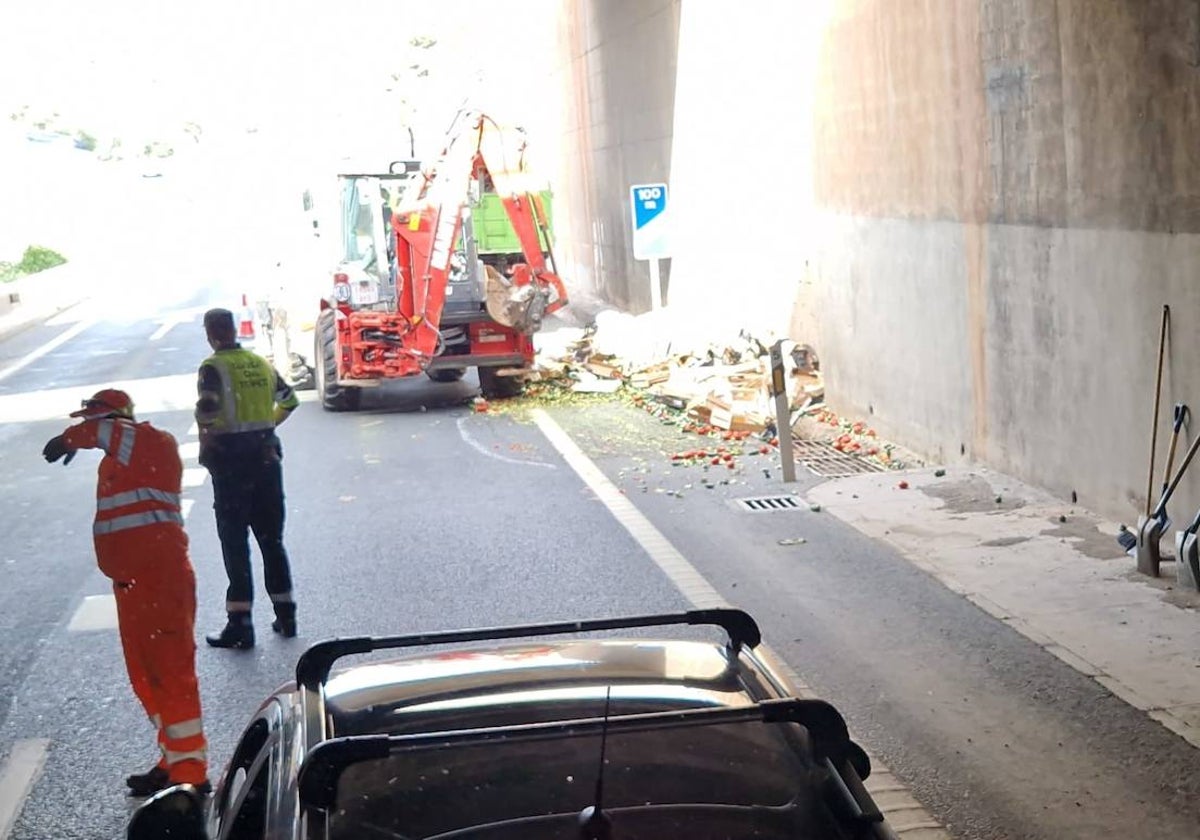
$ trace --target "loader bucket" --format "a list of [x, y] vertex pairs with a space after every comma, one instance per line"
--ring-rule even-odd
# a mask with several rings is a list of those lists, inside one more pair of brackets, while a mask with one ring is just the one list
[[516, 285], [491, 266], [486, 266], [485, 296], [487, 312], [494, 321], [528, 335], [535, 333], [541, 326], [546, 307], [546, 299], [534, 283]]

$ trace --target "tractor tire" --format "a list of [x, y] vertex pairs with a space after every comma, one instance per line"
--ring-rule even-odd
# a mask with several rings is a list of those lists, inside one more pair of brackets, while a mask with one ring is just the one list
[[460, 381], [464, 376], [466, 372], [466, 368], [446, 368], [426, 371], [426, 375], [433, 381], [439, 383], [452, 383]]
[[480, 391], [483, 396], [490, 399], [500, 399], [516, 397], [523, 393], [525, 386], [525, 381], [522, 377], [504, 376], [498, 376], [496, 368], [481, 367], [477, 369], [480, 385]]
[[315, 336], [314, 361], [316, 386], [318, 397], [324, 409], [331, 411], [355, 411], [360, 407], [361, 389], [350, 387], [339, 386], [337, 382], [337, 338], [335, 318], [333, 310], [325, 310], [318, 318], [314, 332]]

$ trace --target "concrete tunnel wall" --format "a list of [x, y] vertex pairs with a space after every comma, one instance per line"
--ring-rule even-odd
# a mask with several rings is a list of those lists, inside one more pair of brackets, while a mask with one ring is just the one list
[[[1173, 401], [1200, 403], [1200, 336], [1190, 325], [1200, 303], [1200, 43], [1200, 6], [1191, 0], [818, 0], [803, 4], [763, 0], [733, 9], [701, 0], [639, 4], [564, 0], [562, 21], [577, 32], [573, 79], [588, 104], [573, 103], [577, 183], [590, 190], [571, 220], [573, 270], [588, 268], [602, 297], [636, 312], [643, 307], [627, 242], [627, 200], [601, 190], [636, 158], [648, 174], [670, 176], [676, 215], [671, 304], [708, 323], [790, 335], [817, 346], [831, 404], [844, 413], [866, 417], [885, 435], [938, 461], [975, 460], [1009, 472], [1113, 517], [1131, 521], [1144, 504], [1159, 312], [1171, 304], [1173, 327], [1166, 366], [1155, 493], [1162, 470]], [[678, 20], [678, 79], [641, 88], [621, 72], [633, 44], [664, 40], [650, 7]], [[1187, 519], [1200, 501], [1200, 464], [1171, 505], [1177, 521]], [[661, 132], [667, 108], [674, 128], [654, 144], [626, 131], [637, 115]], [[667, 74], [673, 62], [664, 56], [654, 67]]]
[[[559, 0], [557, 54], [549, 82], [547, 133], [559, 138], [557, 156], [552, 165], [558, 254], [573, 295], [580, 299], [596, 296], [622, 309], [637, 312], [650, 309], [649, 264], [634, 259], [628, 189], [635, 183], [669, 182], [680, 0]], [[671, 263], [662, 265], [662, 283], [666, 287]]]
[[[814, 139], [813, 209], [819, 227], [814, 312], [832, 400], [846, 411], [871, 414], [879, 428], [939, 460], [975, 459], [1018, 475], [1115, 517], [1131, 520], [1145, 503], [1158, 318], [1163, 304], [1171, 304], [1175, 320], [1164, 390], [1163, 438], [1174, 400], [1200, 403], [1199, 336], [1189, 327], [1200, 300], [1200, 145], [1200, 7], [1185, 0], [931, 0], [927, 3], [863, 0], [835, 4], [821, 35]], [[1180, 521], [1200, 502], [1198, 468], [1172, 507]]]

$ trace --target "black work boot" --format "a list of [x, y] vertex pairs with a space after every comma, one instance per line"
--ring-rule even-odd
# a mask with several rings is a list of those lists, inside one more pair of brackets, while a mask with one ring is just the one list
[[145, 774], [134, 774], [129, 776], [126, 781], [129, 788], [128, 795], [134, 797], [147, 797], [170, 786], [169, 774], [167, 770], [156, 766]]
[[272, 623], [272, 630], [285, 638], [292, 638], [297, 635], [296, 612], [296, 605], [292, 603], [277, 603], [275, 607], [276, 618]]
[[[159, 790], [166, 786], [169, 776], [168, 771], [163, 767], [156, 765], [147, 772], [132, 774], [126, 778], [126, 785], [133, 791], [148, 790], [152, 792]], [[133, 793], [130, 795], [149, 795], [140, 793]]]
[[227, 623], [220, 633], [206, 636], [207, 643], [211, 646], [219, 648], [246, 649], [254, 647], [255, 641], [254, 629], [249, 613], [229, 613]]

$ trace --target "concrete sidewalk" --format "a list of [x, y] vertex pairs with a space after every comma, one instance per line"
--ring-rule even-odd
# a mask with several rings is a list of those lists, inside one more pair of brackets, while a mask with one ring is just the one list
[[931, 469], [878, 473], [828, 481], [806, 494], [808, 499], [867, 535], [890, 544], [918, 566], [989, 613], [1200, 748], [1200, 594], [1175, 587], [1175, 563], [1164, 563], [1158, 580], [1140, 574], [1116, 541], [1117, 526], [1077, 506], [1064, 503], [1036, 488], [987, 469], [949, 468], [941, 478]]

